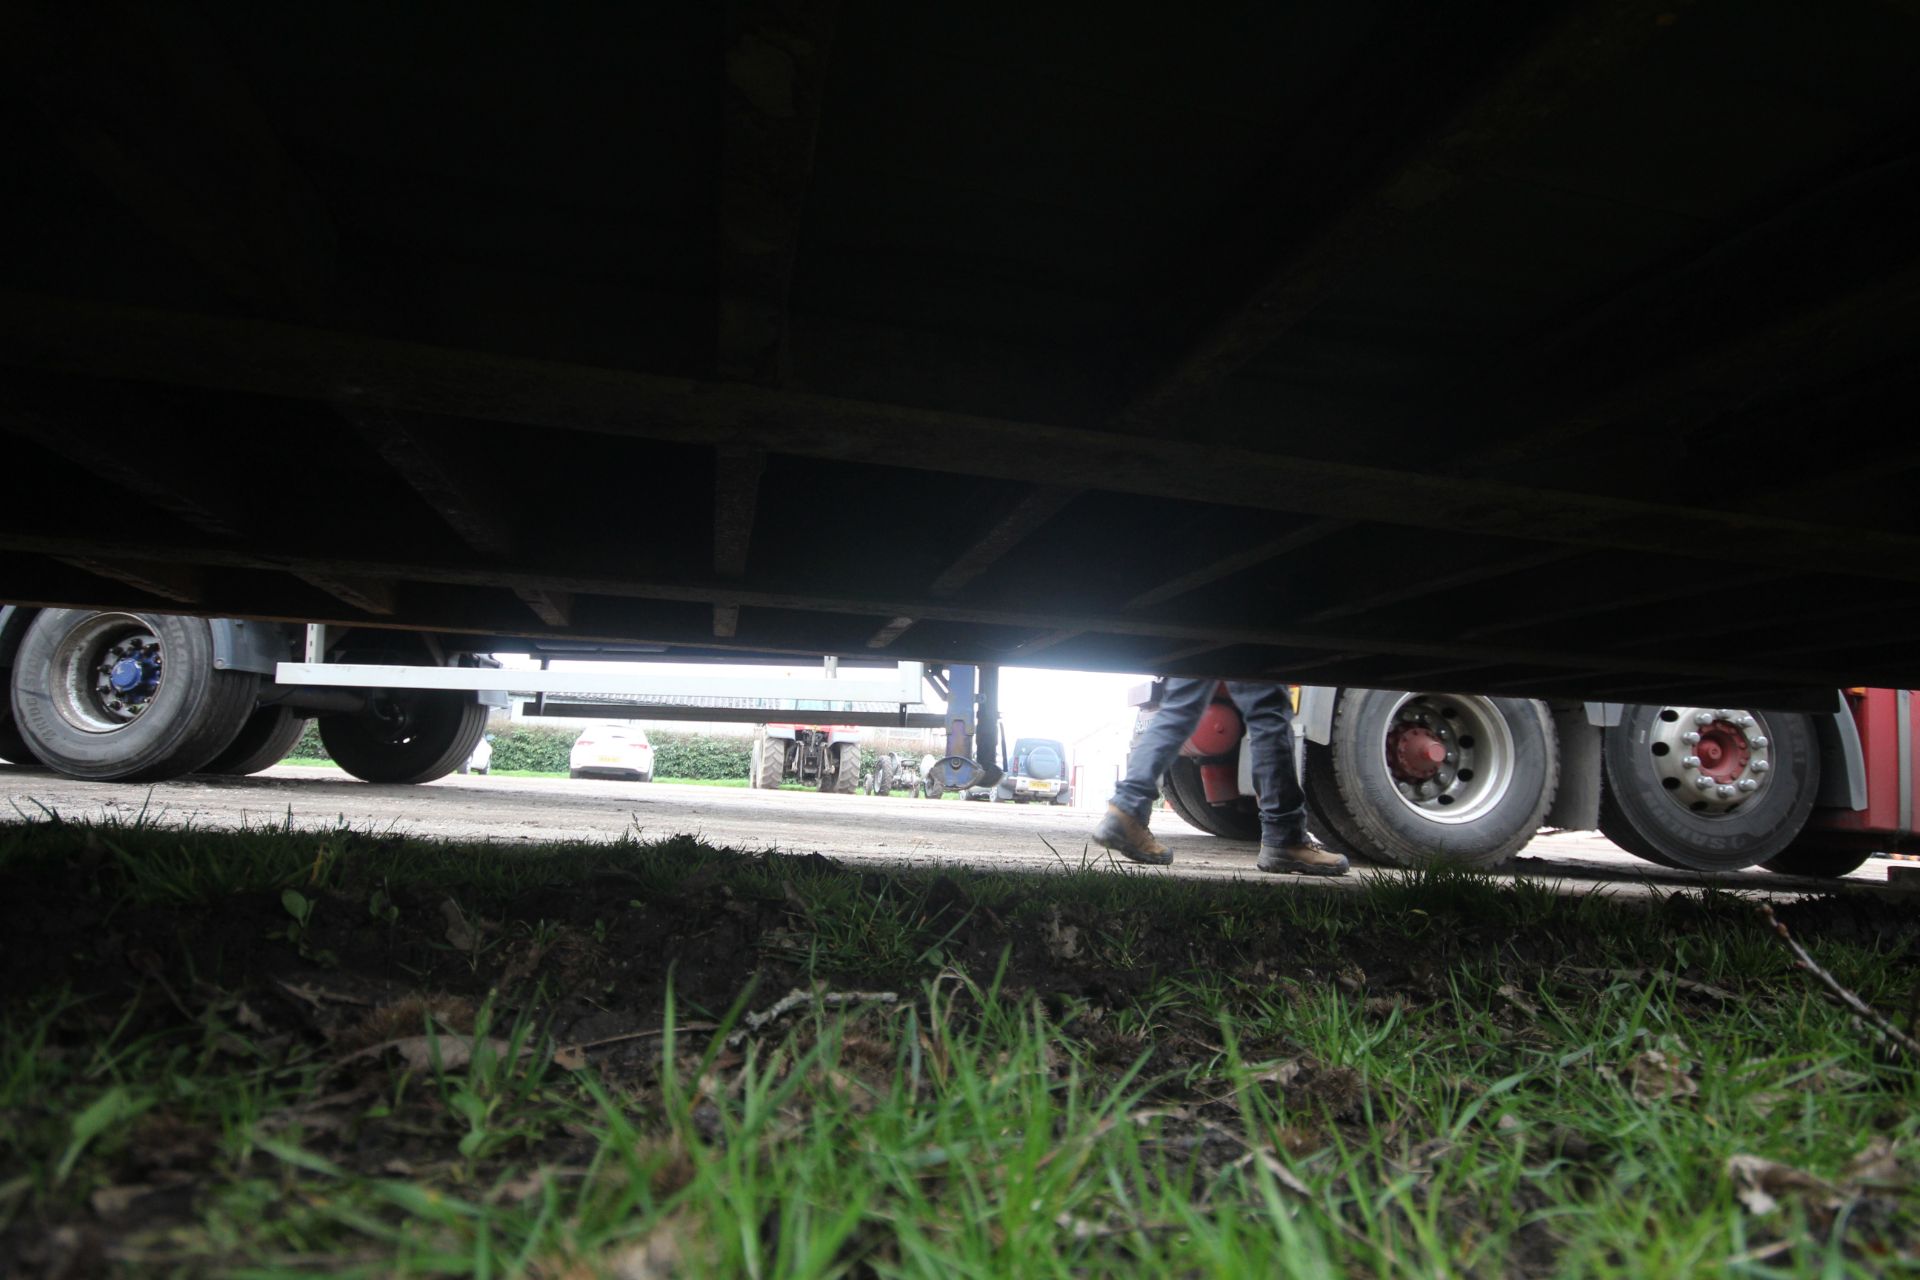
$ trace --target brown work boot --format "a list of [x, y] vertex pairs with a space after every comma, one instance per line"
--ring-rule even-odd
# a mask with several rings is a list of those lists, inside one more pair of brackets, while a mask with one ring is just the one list
[[1347, 874], [1350, 865], [1347, 857], [1327, 850], [1309, 838], [1301, 843], [1283, 846], [1262, 844], [1256, 866], [1259, 871], [1276, 874], [1287, 873], [1322, 876], [1337, 876]]
[[1092, 838], [1095, 843], [1137, 862], [1152, 865], [1168, 865], [1173, 859], [1172, 853], [1153, 836], [1148, 827], [1110, 803], [1104, 816], [1093, 831]]

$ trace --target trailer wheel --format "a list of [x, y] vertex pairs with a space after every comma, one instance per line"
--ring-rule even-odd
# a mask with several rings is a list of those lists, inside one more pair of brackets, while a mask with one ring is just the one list
[[333, 761], [348, 773], [374, 784], [421, 784], [450, 774], [470, 756], [484, 734], [488, 708], [468, 693], [451, 690], [392, 690], [375, 713], [322, 715], [318, 719], [319, 736]]
[[1190, 825], [1221, 838], [1240, 841], [1260, 840], [1261, 830], [1257, 804], [1252, 798], [1242, 797], [1228, 805], [1215, 806], [1207, 800], [1198, 762], [1180, 756], [1160, 780], [1159, 791], [1171, 810]]
[[1863, 865], [1872, 856], [1870, 852], [1842, 847], [1822, 846], [1818, 841], [1804, 835], [1784, 850], [1759, 865], [1775, 873], [1821, 878], [1842, 878]]
[[1600, 815], [1601, 832], [1628, 852], [1662, 865], [1707, 872], [1734, 871], [1771, 860], [1789, 847], [1802, 829], [1818, 791], [1820, 766], [1811, 719], [1800, 713], [1758, 713], [1726, 708], [1630, 706], [1603, 738], [1604, 783]]
[[258, 680], [254, 674], [215, 669], [211, 625], [204, 619], [138, 612], [51, 609], [40, 612], [26, 632], [15, 658], [12, 707], [15, 724], [31, 754], [60, 773], [86, 780], [161, 780], [198, 770], [228, 746], [254, 711]]
[[1543, 704], [1530, 700], [1455, 694], [1346, 690], [1337, 702], [1327, 763], [1333, 785], [1329, 802], [1338, 834], [1350, 832], [1361, 855], [1405, 866], [1439, 863], [1485, 868], [1506, 862], [1532, 839], [1551, 803], [1558, 780], [1558, 756], [1551, 718]]
[[750, 784], [755, 789], [777, 790], [780, 786], [785, 772], [785, 740], [775, 740], [763, 730], [760, 736], [755, 741], [752, 754]]
[[204, 773], [233, 776], [249, 775], [277, 764], [288, 755], [303, 733], [308, 721], [284, 706], [259, 708], [249, 718], [233, 741], [200, 771]]

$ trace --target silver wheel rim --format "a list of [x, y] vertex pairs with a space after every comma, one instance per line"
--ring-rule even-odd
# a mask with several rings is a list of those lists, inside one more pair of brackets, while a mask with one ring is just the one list
[[1403, 695], [1390, 710], [1382, 746], [1390, 783], [1402, 805], [1426, 820], [1445, 825], [1460, 825], [1477, 821], [1502, 802], [1512, 786], [1516, 762], [1516, 748], [1511, 730], [1497, 706], [1488, 698], [1470, 695], [1421, 693]]
[[[52, 707], [61, 720], [76, 730], [91, 734], [109, 734], [128, 728], [168, 695], [163, 645], [147, 621], [127, 613], [102, 613], [86, 618], [59, 640], [53, 655]], [[125, 683], [131, 663], [146, 674], [136, 686]]]
[[1764, 716], [1737, 708], [1662, 707], [1654, 715], [1645, 748], [1659, 789], [1675, 806], [1697, 817], [1714, 818], [1731, 815], [1767, 793], [1774, 775], [1772, 740]]

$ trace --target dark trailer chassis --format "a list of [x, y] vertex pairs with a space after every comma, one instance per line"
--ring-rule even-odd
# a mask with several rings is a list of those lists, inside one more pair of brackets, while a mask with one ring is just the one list
[[1919, 686], [1920, 540], [1910, 526], [1920, 327], [1920, 11], [1866, 0], [1260, 6], [1177, 15], [1162, 5], [735, 3], [448, 13], [411, 6], [268, 6], [209, 0], [189, 6], [13, 6], [1, 22], [7, 252], [0, 268], [0, 600], [661, 646], [1290, 678], [1308, 683], [1656, 702], [1830, 706], [1836, 686]]

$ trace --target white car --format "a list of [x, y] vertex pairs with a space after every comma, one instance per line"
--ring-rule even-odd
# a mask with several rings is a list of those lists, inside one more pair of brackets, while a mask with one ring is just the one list
[[606, 725], [588, 729], [575, 741], [570, 754], [570, 776], [576, 779], [586, 777], [628, 778], [650, 783], [654, 772], [653, 749], [644, 730], [626, 725]]
[[485, 775], [489, 774], [493, 749], [492, 745], [495, 735], [490, 733], [483, 736], [475, 745], [467, 761], [460, 766], [459, 773]]

